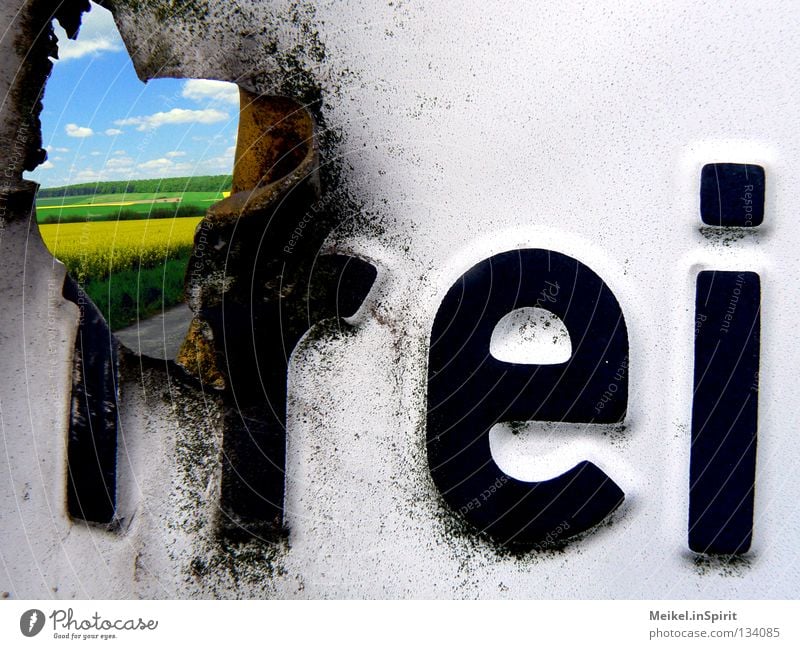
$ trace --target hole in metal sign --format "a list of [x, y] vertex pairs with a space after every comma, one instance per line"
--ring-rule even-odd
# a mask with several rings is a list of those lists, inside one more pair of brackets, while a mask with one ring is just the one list
[[[138, 353], [158, 359], [174, 359], [192, 316], [185, 304], [184, 282], [197, 226], [210, 205], [230, 195], [238, 118], [239, 93], [237, 84], [208, 79], [153, 79], [144, 84], [137, 76], [110, 11], [92, 3], [74, 44], [59, 27], [54, 27], [59, 41], [52, 73], [43, 92], [42, 131], [48, 157], [30, 175], [40, 186], [36, 199], [36, 218], [42, 238], [53, 256], [59, 259], [123, 345]], [[90, 55], [92, 44], [103, 44]], [[96, 108], [86, 110], [93, 100]]]
[[[50, 251], [68, 269], [62, 294], [81, 309], [75, 344], [67, 451], [67, 511], [74, 518], [107, 525], [115, 524], [119, 377], [119, 341], [142, 354], [165, 359], [173, 358], [190, 322], [190, 313], [184, 304], [184, 279], [197, 225], [209, 206], [229, 194], [237, 121], [238, 87], [234, 84], [202, 79], [156, 81], [143, 85], [135, 73], [110, 11], [85, 1], [71, 14], [55, 14], [62, 27], [46, 28], [53, 73], [38, 91], [45, 98], [40, 122], [50, 156], [28, 167], [39, 186], [34, 214], [42, 239]], [[99, 102], [95, 111], [86, 111], [91, 102]], [[81, 26], [81, 41], [73, 42]]]

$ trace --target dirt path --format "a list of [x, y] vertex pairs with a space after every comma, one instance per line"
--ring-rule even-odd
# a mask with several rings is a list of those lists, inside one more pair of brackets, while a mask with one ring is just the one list
[[191, 311], [184, 303], [167, 310], [163, 313], [120, 330], [114, 333], [121, 343], [130, 349], [141, 354], [156, 358], [167, 359], [174, 359], [187, 330], [191, 319]]

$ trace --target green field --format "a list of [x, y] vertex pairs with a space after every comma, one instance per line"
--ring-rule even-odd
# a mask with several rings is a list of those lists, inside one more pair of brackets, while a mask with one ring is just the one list
[[195, 228], [210, 206], [229, 195], [232, 179], [230, 175], [105, 181], [39, 189], [36, 201], [36, 216], [42, 236], [51, 253], [65, 264], [70, 275], [81, 284], [88, 295], [100, 309], [112, 329], [117, 330], [184, 301], [183, 288], [185, 271], [191, 252]]
[[98, 203], [128, 201], [147, 200], [164, 197], [169, 197], [176, 193], [168, 192], [159, 192], [157, 193], [147, 192], [116, 193], [52, 197], [37, 198], [37, 207], [44, 206], [56, 206], [64, 204], [82, 203]]
[[113, 332], [157, 314], [184, 301], [184, 276], [188, 260], [187, 258], [168, 259], [151, 268], [133, 269], [117, 272], [103, 279], [92, 279], [83, 285], [85, 292], [100, 310]]
[[194, 233], [200, 217], [191, 218], [147, 219], [120, 221], [86, 221], [79, 223], [40, 224], [40, 229], [44, 242], [53, 255], [65, 264], [71, 276], [83, 286], [87, 294], [100, 309], [113, 331], [146, 318], [183, 301], [183, 280], [192, 246]]
[[85, 221], [99, 221], [202, 216], [211, 204], [222, 199], [227, 192], [208, 191], [204, 192], [146, 192], [101, 194], [38, 198], [36, 202], [37, 218], [38, 223], [61, 223]]

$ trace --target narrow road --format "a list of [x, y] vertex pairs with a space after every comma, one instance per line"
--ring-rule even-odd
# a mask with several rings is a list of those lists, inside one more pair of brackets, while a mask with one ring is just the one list
[[162, 313], [115, 332], [114, 335], [127, 347], [135, 352], [155, 358], [166, 359], [174, 359], [188, 329], [192, 315], [188, 305], [182, 304], [170, 308]]

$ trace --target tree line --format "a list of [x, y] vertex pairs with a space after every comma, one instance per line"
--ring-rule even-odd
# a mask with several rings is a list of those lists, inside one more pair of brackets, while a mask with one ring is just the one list
[[115, 221], [172, 218], [203, 216], [204, 208], [193, 205], [180, 206], [172, 208], [155, 208], [145, 212], [123, 209], [94, 216], [71, 214], [56, 215], [46, 214], [42, 216], [37, 215], [37, 222], [41, 224], [47, 224], [87, 222]]
[[127, 193], [187, 192], [212, 192], [227, 191], [231, 189], [232, 175], [213, 175], [211, 176], [199, 176], [151, 179], [111, 181], [102, 181], [39, 189], [38, 198], [46, 198]]

